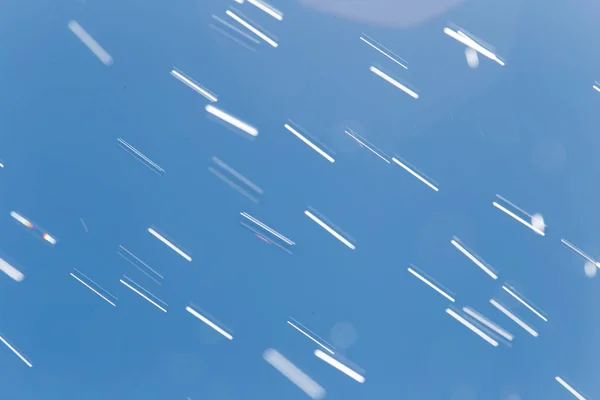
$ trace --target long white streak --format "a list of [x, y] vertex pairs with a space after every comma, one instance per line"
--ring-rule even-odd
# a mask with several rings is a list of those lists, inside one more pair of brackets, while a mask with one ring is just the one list
[[475, 333], [487, 342], [495, 347], [498, 347], [498, 342], [489, 336], [481, 330], [464, 318], [456, 313], [453, 309], [447, 308], [446, 312], [458, 321]]
[[289, 125], [285, 123], [284, 127], [302, 141], [326, 159], [332, 163], [336, 162], [335, 161], [334, 159], [309, 140]]
[[270, 44], [272, 47], [277, 48], [278, 44], [273, 40], [241, 18], [229, 10], [227, 9], [226, 14], [239, 23], [247, 29], [263, 40]]
[[[510, 205], [517, 210], [531, 218], [534, 217], [526, 211], [521, 208], [507, 199], [502, 196], [498, 194], [496, 194], [496, 197], [500, 199]], [[548, 226], [544, 224], [544, 228]]]
[[575, 246], [566, 240], [561, 238], [561, 242], [564, 244], [579, 255], [585, 259], [593, 263], [598, 266], [598, 262], [579, 249]]
[[473, 310], [467, 307], [463, 307], [463, 311], [482, 324], [511, 342], [514, 339], [513, 335], [489, 320], [480, 314]]
[[318, 341], [310, 335], [301, 329], [291, 322], [289, 321], [287, 321], [288, 324], [313, 341], [314, 342], [327, 351], [332, 354], [334, 354], [334, 352]]
[[100, 297], [113, 306], [116, 307], [116, 304], [115, 304], [104, 296], [89, 285], [79, 278], [72, 273], [70, 273], [71, 276], [81, 283]]
[[508, 293], [522, 304], [524, 305], [535, 314], [544, 321], [547, 322], [547, 318], [540, 313], [536, 310], [530, 305], [518, 296], [517, 295], [517, 294], [512, 291], [507, 287], [503, 285], [502, 288]]
[[83, 27], [80, 26], [78, 22], [72, 20], [68, 22], [68, 27], [80, 40], [83, 44], [87, 46], [90, 51], [104, 64], [108, 66], [113, 65], [113, 60], [111, 56], [85, 31]]
[[183, 83], [197, 92], [212, 102], [217, 102], [218, 98], [207, 90], [203, 88], [185, 75], [174, 69], [169, 73]]
[[467, 46], [478, 52], [488, 58], [494, 61], [503, 66], [506, 64], [501, 60], [493, 53], [483, 47], [462, 32], [460, 31], [456, 32], [447, 27], [444, 28], [444, 33]]
[[515, 214], [496, 202], [492, 202], [494, 206], [521, 223], [526, 226], [533, 230], [535, 232], [542, 236], [545, 236], [545, 233]]
[[579, 400], [586, 400], [585, 398], [572, 387], [567, 383], [560, 377], [556, 375], [555, 380], [560, 384], [574, 396]]
[[496, 308], [507, 316], [517, 324], [533, 336], [538, 337], [538, 333], [526, 324], [524, 322], [511, 312], [496, 301], [494, 299], [490, 299], [490, 303], [496, 307]]
[[153, 298], [157, 301], [163, 304], [165, 305], [163, 306], [168, 306], [166, 302], [163, 301], [140, 285], [133, 281], [132, 279], [125, 275], [122, 277], [129, 281], [136, 286], [141, 290]]
[[403, 91], [415, 99], [419, 99], [419, 95], [415, 92], [399, 82], [383, 72], [377, 68], [371, 65], [370, 70], [372, 72], [386, 81], [399, 89]]
[[19, 282], [23, 281], [25, 277], [24, 274], [4, 260], [0, 258], [0, 271], [4, 272], [4, 273], [12, 279], [18, 282]]
[[187, 311], [194, 316], [199, 319], [206, 324], [225, 337], [230, 340], [234, 339], [233, 338], [230, 334], [225, 331], [209, 320], [190, 307], [186, 305], [186, 311]]
[[360, 383], [365, 383], [365, 378], [361, 375], [348, 367], [329, 355], [325, 353], [320, 350], [315, 350], [314, 354], [320, 359], [324, 361], [333, 367], [337, 369], [353, 379]]
[[157, 232], [153, 229], [152, 228], [148, 228], [148, 232], [154, 236], [166, 245], [188, 261], [191, 262], [192, 258], [177, 247], [172, 243]]
[[462, 253], [490, 276], [494, 279], [497, 279], [497, 275], [479, 260], [469, 252], [460, 244], [455, 240], [453, 240], [455, 239], [451, 240], [451, 244], [453, 245]]
[[390, 55], [379, 48], [361, 36], [360, 39], [367, 44], [379, 52], [393, 61], [405, 69], [409, 68], [403, 64]]
[[[246, 38], [256, 44], [259, 44], [260, 42], [259, 40], [251, 36], [250, 35], [227, 22], [215, 15], [213, 15], [213, 19], [214, 19], [219, 22], [238, 33]], [[232, 37], [234, 40], [238, 40], [236, 38]], [[245, 45], [244, 43], [240, 42], [241, 43]]]
[[29, 228], [33, 228], [33, 224], [28, 220], [24, 217], [17, 213], [18, 212], [11, 211], [10, 214], [13, 218], [25, 226]]
[[122, 139], [118, 137], [118, 141], [145, 161], [152, 166], [161, 172], [164, 172], [164, 169], [157, 164], [155, 163], [134, 147]]
[[212, 157], [213, 161], [222, 168], [228, 172], [248, 186], [260, 194], [262, 194], [263, 190], [248, 179], [246, 178], [234, 169], [221, 160], [216, 157]]
[[266, 13], [276, 19], [280, 21], [284, 20], [283, 19], [283, 14], [278, 10], [260, 0], [247, 0], [248, 2]]
[[30, 368], [32, 367], [32, 364], [19, 352], [5, 339], [1, 336], [0, 337], [0, 341], [1, 341]]
[[431, 188], [438, 193], [439, 189], [437, 187], [418, 174], [416, 172], [406, 165], [398, 160], [394, 157], [391, 159], [398, 165], [404, 169], [412, 175]]
[[307, 210], [305, 210], [305, 214], [320, 226], [332, 235], [337, 239], [343, 243], [348, 247], [353, 250], [355, 250], [355, 246], [346, 239], [336, 232], [330, 227], [317, 217]]
[[390, 161], [386, 158], [381, 155], [376, 151], [369, 146], [354, 135], [346, 130], [344, 132], [347, 134], [360, 144], [369, 150], [383, 160], [389, 164], [390, 164]]
[[435, 285], [427, 279], [409, 267], [408, 270], [410, 273], [435, 290], [440, 294], [452, 302], [455, 302], [454, 298], [449, 295]]
[[272, 366], [309, 396], [316, 400], [325, 397], [326, 392], [321, 386], [277, 351], [273, 349], [267, 349], [263, 354], [264, 360]]
[[233, 189], [255, 203], [259, 203], [258, 199], [251, 195], [238, 185], [213, 168], [214, 167], [209, 167], [208, 170], [214, 175], [230, 186]]
[[162, 279], [164, 279], [164, 277], [159, 273], [152, 268], [146, 263], [131, 252], [123, 246], [121, 245], [119, 245], [119, 247], [138, 261], [155, 274]]
[[121, 279], [120, 278], [120, 282], [133, 291], [164, 312], [167, 313], [167, 310], [158, 304], [142, 293]]
[[204, 108], [207, 112], [222, 120], [247, 133], [254, 137], [258, 136], [258, 131], [257, 129], [225, 112], [209, 104]]
[[163, 284], [155, 278], [155, 277], [151, 275], [134, 262], [126, 257], [125, 255], [117, 251], [117, 254], [127, 262], [141, 272], [150, 279], [159, 285]]
[[241, 212], [240, 215], [255, 223], [263, 228], [280, 239], [287, 243], [291, 245], [295, 245], [295, 243], [289, 239], [261, 222], [248, 214], [244, 212]]

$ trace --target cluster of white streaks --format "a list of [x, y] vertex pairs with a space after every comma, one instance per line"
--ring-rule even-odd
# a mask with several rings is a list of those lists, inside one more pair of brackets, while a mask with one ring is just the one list
[[227, 9], [226, 14], [241, 25], [260, 38], [272, 46], [272, 47], [277, 48], [278, 44], [272, 39], [243, 19], [236, 14]]
[[509, 310], [492, 298], [489, 302], [500, 311], [507, 316], [514, 322], [533, 336], [538, 337], [539, 335], [534, 329], [529, 326]]
[[455, 31], [447, 27], [443, 29], [444, 33], [465, 45], [469, 47], [478, 52], [484, 56], [498, 63], [499, 65], [504, 66], [505, 64], [497, 55], [482, 46], [470, 37], [463, 32], [459, 30]]

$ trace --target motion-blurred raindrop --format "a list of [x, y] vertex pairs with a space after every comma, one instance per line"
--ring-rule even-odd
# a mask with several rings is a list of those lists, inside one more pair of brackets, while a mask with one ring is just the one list
[[597, 271], [597, 268], [595, 264], [591, 262], [587, 261], [585, 262], [584, 269], [585, 275], [590, 278], [592, 278], [596, 275]]
[[465, 50], [465, 54], [468, 66], [471, 68], [477, 68], [479, 64], [479, 59], [477, 51], [469, 47], [468, 46]]

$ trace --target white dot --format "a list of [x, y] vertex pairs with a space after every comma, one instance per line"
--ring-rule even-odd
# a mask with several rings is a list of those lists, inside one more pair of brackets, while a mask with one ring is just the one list
[[533, 227], [542, 232], [544, 232], [546, 225], [545, 225], [543, 216], [540, 214], [534, 214], [531, 218], [531, 223]]
[[592, 278], [596, 275], [597, 271], [597, 267], [594, 263], [587, 261], [584, 266], [584, 271], [586, 276], [590, 278]]
[[465, 50], [465, 54], [467, 62], [470, 68], [477, 68], [479, 64], [479, 59], [477, 51], [469, 47], [468, 46]]

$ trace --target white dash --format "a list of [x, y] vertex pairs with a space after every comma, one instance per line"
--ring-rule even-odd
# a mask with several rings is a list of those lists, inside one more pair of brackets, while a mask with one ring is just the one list
[[530, 327], [515, 315], [496, 301], [492, 299], [491, 298], [490, 303], [496, 307], [496, 308], [507, 316], [517, 324], [533, 336], [537, 337], [539, 336], [537, 332]]
[[387, 163], [390, 164], [390, 161], [385, 157], [380, 154], [364, 142], [357, 137], [358, 135], [351, 133], [347, 130], [343, 131], [351, 137], [361, 145], [366, 148], [374, 154], [380, 158]]
[[[393, 54], [390, 50], [386, 48], [379, 43], [374, 40], [366, 35], [362, 34], [365, 36], [375, 43], [376, 43], [383, 48], [388, 51], [388, 52], [386, 52], [381, 49], [366, 39], [361, 36], [360, 39], [361, 40], [379, 52], [399, 65], [405, 69], [408, 69], [408, 67], [389, 54], [388, 53], [389, 51], [389, 53]], [[397, 57], [395, 54], [394, 55]]]
[[446, 26], [443, 30], [444, 33], [465, 45], [469, 47], [483, 55], [488, 58], [498, 63], [499, 65], [504, 66], [505, 62], [498, 58], [496, 54], [486, 49], [461, 31], [456, 32]]
[[148, 232], [154, 236], [185, 259], [189, 262], [191, 262], [192, 258], [172, 243], [157, 232], [153, 229], [152, 228], [148, 228]]
[[522, 299], [515, 293], [516, 291], [510, 289], [506, 286], [503, 285], [502, 288], [508, 293], [522, 304], [524, 305], [535, 314], [544, 321], [547, 322], [547, 318], [540, 313], [536, 310], [530, 305]]
[[302, 141], [330, 162], [333, 163], [336, 161], [330, 156], [313, 143], [301, 134], [298, 131], [287, 124], [285, 124], [284, 127]]
[[491, 277], [494, 279], [497, 279], [497, 275], [487, 266], [483, 263], [476, 257], [473, 255], [467, 250], [459, 243], [455, 240], [451, 240], [451, 244], [454, 246], [462, 253], [480, 268], [484, 271]]
[[586, 400], [584, 397], [571, 386], [560, 377], [556, 375], [555, 380], [560, 384], [567, 390], [575, 397], [579, 400]]
[[409, 267], [407, 272], [409, 272], [413, 275], [432, 288], [447, 299], [452, 302], [455, 302], [454, 298], [449, 295], [435, 285], [430, 281]]
[[482, 324], [488, 328], [492, 330], [509, 341], [513, 341], [513, 335], [489, 320], [482, 315], [471, 309], [467, 307], [463, 307], [463, 311]]
[[453, 310], [447, 307], [446, 312], [454, 318], [479, 336], [494, 347], [498, 347], [498, 342], [485, 333], [467, 320], [458, 314]]
[[566, 240], [561, 238], [561, 242], [579, 255], [585, 259], [598, 266], [598, 262], [582, 251], [572, 244]]
[[281, 21], [283, 20], [283, 13], [266, 3], [260, 0], [247, 0], [248, 2], [269, 15], [278, 20]]
[[524, 225], [528, 227], [535, 232], [542, 236], [546, 236], [544, 232], [535, 227], [531, 224], [504, 207], [496, 202], [492, 202], [494, 206], [513, 218]]
[[226, 14], [233, 19], [250, 31], [276, 49], [278, 45], [274, 40], [270, 38], [253, 26], [229, 10], [227, 9]]
[[107, 66], [113, 65], [113, 60], [111, 56], [96, 42], [92, 36], [87, 33], [83, 27], [81, 27], [77, 21], [72, 20], [68, 22], [68, 27], [80, 40], [101, 62]]
[[31, 222], [24, 217], [17, 213], [18, 212], [11, 211], [10, 214], [13, 218], [28, 228], [33, 228], [34, 226]]
[[397, 88], [401, 90], [415, 99], [419, 99], [419, 95], [415, 92], [399, 82], [383, 72], [377, 68], [371, 65], [370, 70], [371, 72], [383, 79]]
[[342, 372], [353, 379], [360, 383], [365, 383], [365, 378], [361, 375], [347, 366], [343, 364], [334, 358], [320, 350], [315, 350], [314, 352], [315, 356]]
[[1, 341], [30, 368], [32, 367], [32, 364], [19, 352], [7, 341], [4, 337], [0, 336], [0, 341]]
[[353, 250], [355, 250], [355, 246], [326, 224], [320, 219], [309, 211], [305, 209], [305, 215], [312, 219], [315, 222], [329, 233], [348, 247]]
[[72, 273], [70, 273], [71, 276], [81, 283], [86, 287], [110, 304], [114, 307], [116, 307], [116, 304], [111, 301], [96, 290], [92, 287], [86, 283], [81, 279]]
[[211, 105], [207, 105], [205, 108], [207, 112], [220, 119], [249, 134], [254, 137], [258, 136], [258, 131], [257, 129], [225, 112]]
[[261, 222], [248, 214], [244, 212], [241, 212], [240, 215], [255, 223], [261, 227], [277, 237], [290, 245], [295, 245], [295, 243], [289, 239]]
[[127, 287], [133, 291], [152, 304], [167, 314], [167, 310], [142, 293], [138, 290], [130, 285], [126, 282], [121, 279], [120, 278], [120, 282]]
[[4, 273], [12, 279], [18, 282], [19, 282], [23, 281], [25, 277], [24, 274], [4, 260], [0, 258], [0, 271], [4, 272]]
[[600, 87], [595, 84], [591, 87], [597, 91], [600, 92]]
[[214, 175], [220, 179], [228, 185], [233, 189], [255, 203], [257, 203], [260, 201], [258, 199], [250, 194], [237, 184], [232, 181], [225, 176], [214, 168], [209, 166], [208, 170]]
[[188, 306], [186, 306], [186, 311], [187, 311], [194, 316], [206, 324], [225, 337], [230, 340], [234, 339], [231, 335], [199, 313], [195, 310]]
[[195, 82], [190, 78], [186, 76], [182, 73], [174, 69], [169, 73], [183, 83], [197, 92], [212, 102], [217, 102], [218, 98], [208, 90], [202, 87]]
[[281, 354], [274, 349], [268, 349], [264, 351], [263, 356], [264, 360], [272, 366], [309, 396], [316, 400], [324, 398], [326, 393], [325, 389], [323, 388], [316, 382]]
[[155, 163], [139, 151], [134, 147], [121, 138], [117, 138], [118, 142], [134, 153], [136, 155], [148, 164], [160, 172], [165, 172], [164, 169], [157, 164]]
[[313, 341], [314, 342], [327, 351], [332, 354], [334, 354], [334, 352], [324, 345], [318, 341], [310, 335], [294, 324], [292, 322], [288, 321], [287, 322], [288, 324]]
[[88, 228], [83, 219], [81, 218], [80, 217], [80, 221], [86, 233], [87, 231], [88, 233]]
[[432, 189], [437, 192], [440, 190], [434, 185], [424, 178], [418, 174], [412, 169], [394, 157], [391, 159], [398, 165], [425, 184]]

